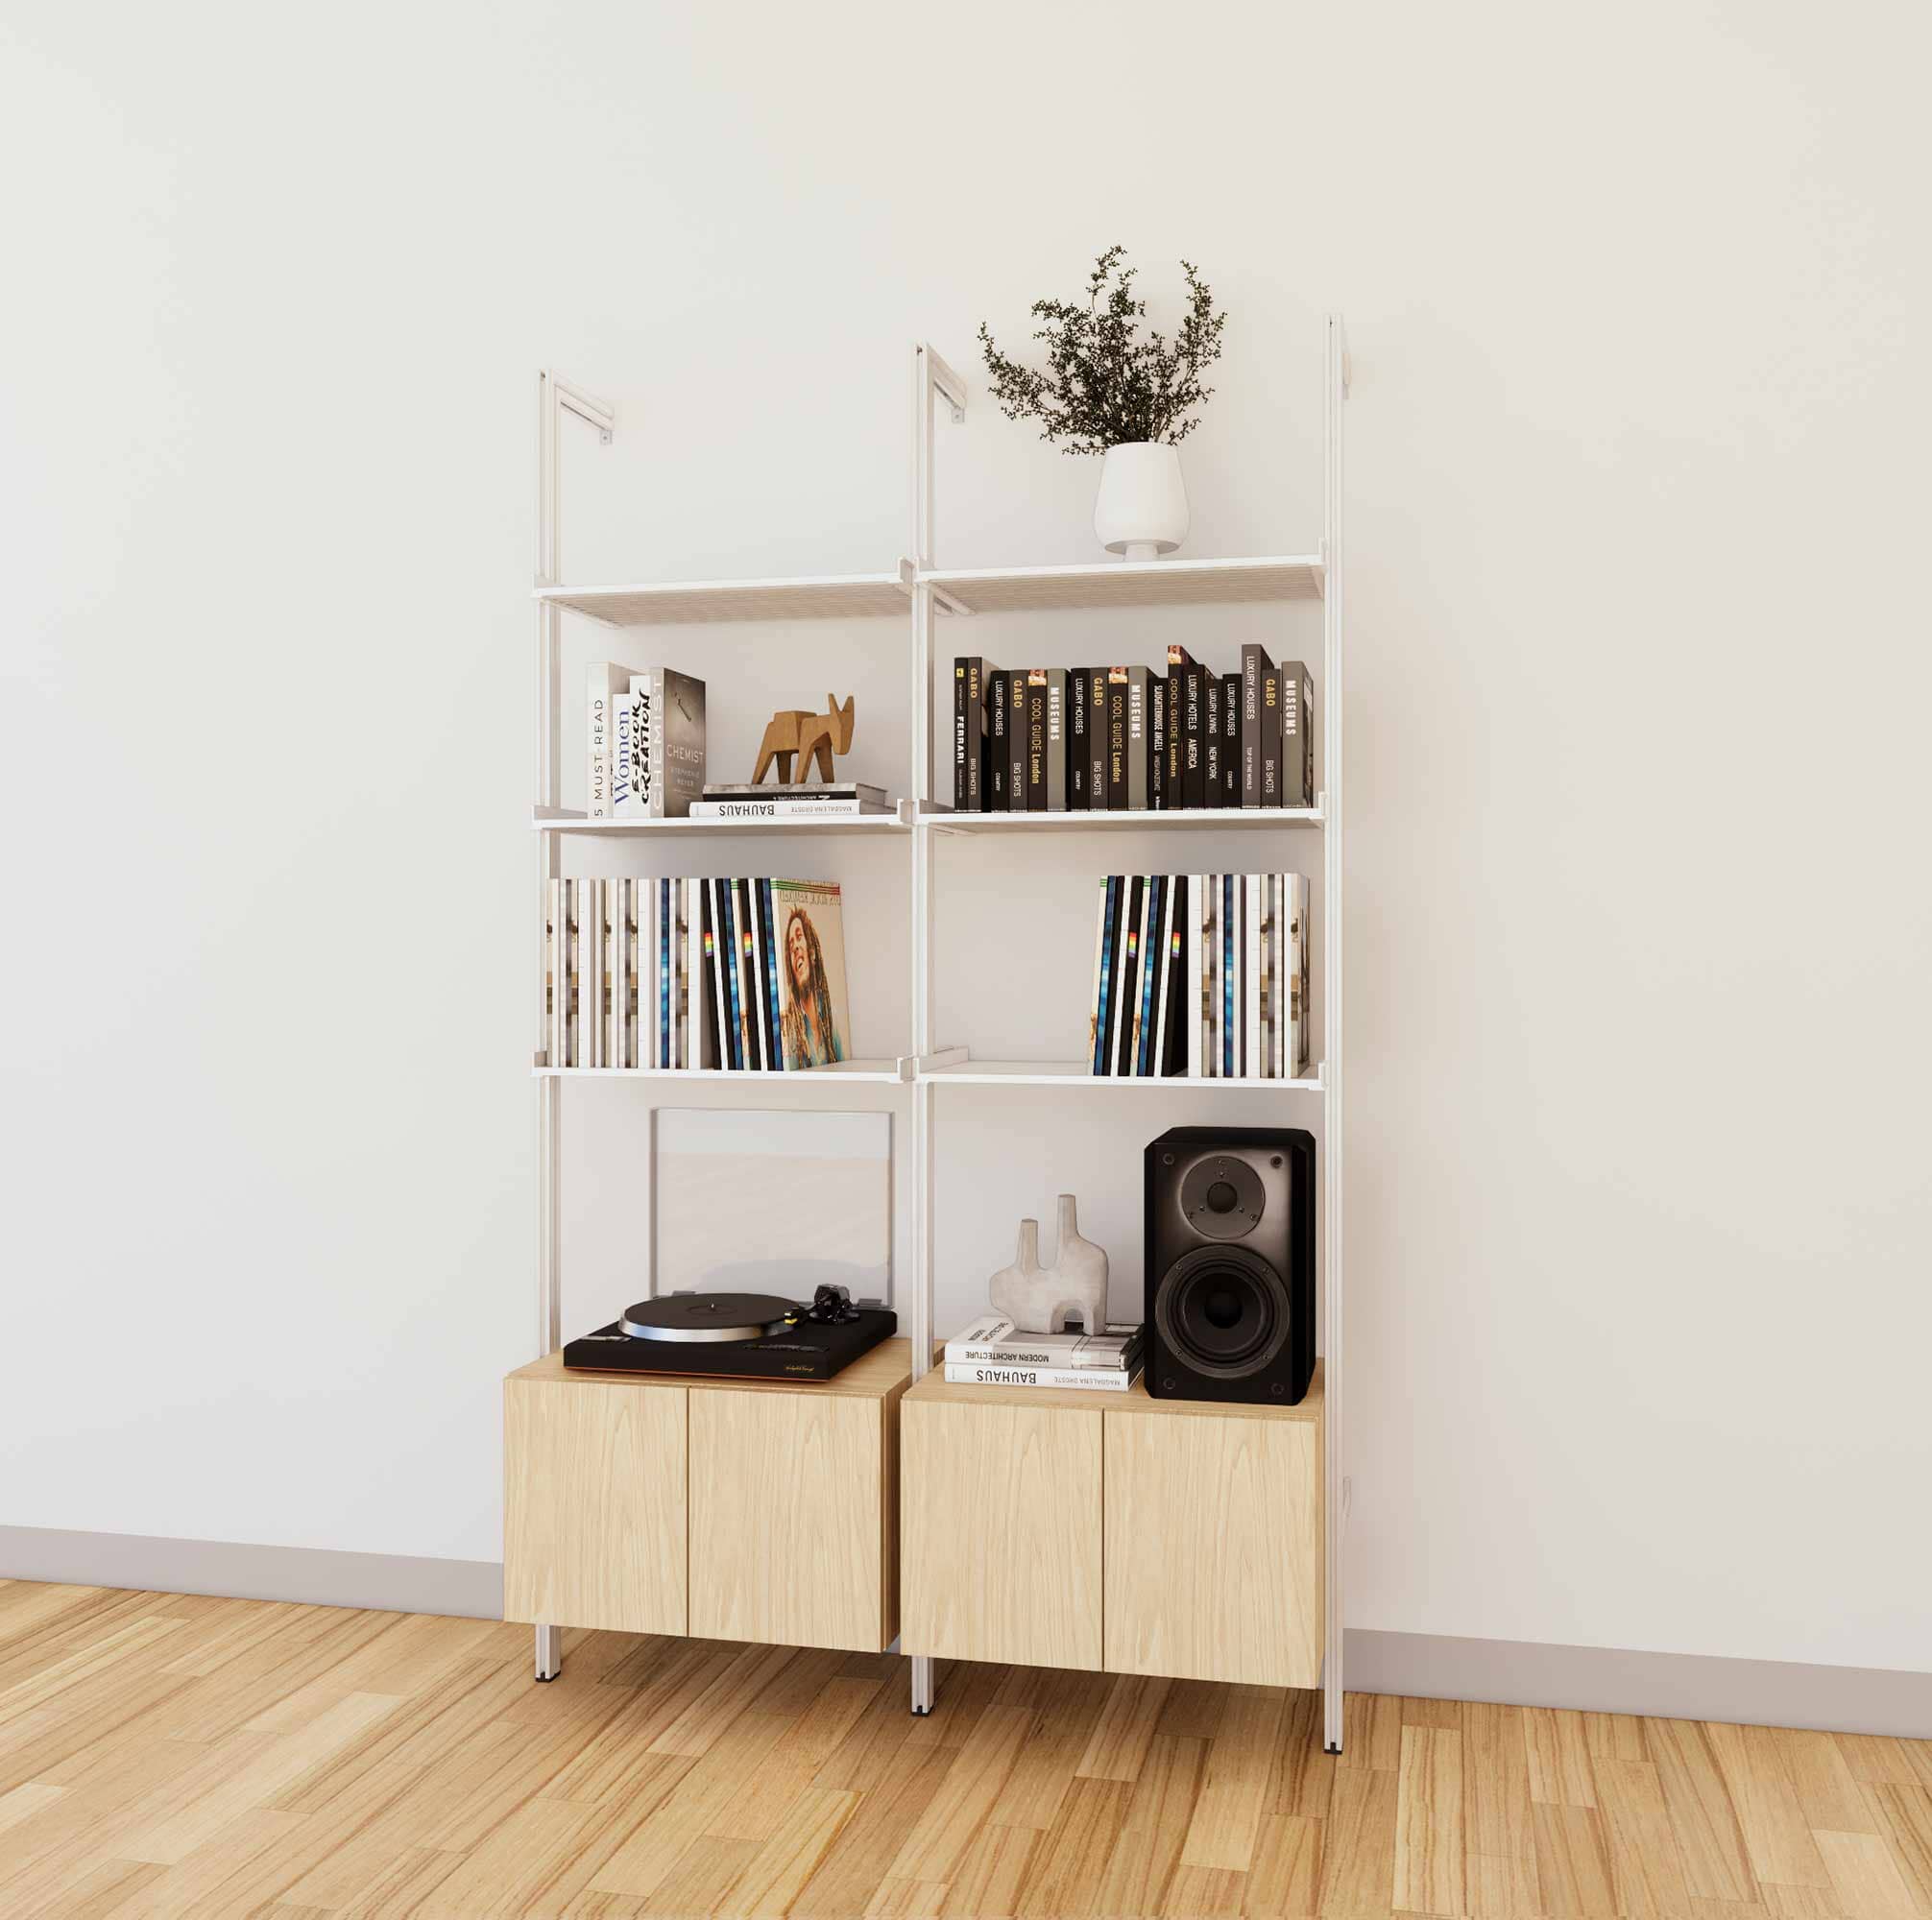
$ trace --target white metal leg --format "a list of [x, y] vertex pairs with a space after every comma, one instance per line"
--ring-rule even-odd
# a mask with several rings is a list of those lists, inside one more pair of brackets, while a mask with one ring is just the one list
[[[554, 585], [559, 575], [558, 425], [566, 411], [596, 427], [603, 444], [612, 441], [615, 410], [543, 370], [538, 374], [538, 498], [535, 571], [537, 585]], [[549, 1355], [561, 1346], [561, 1297], [558, 1254], [558, 1079], [538, 1079], [538, 1239], [537, 1254], [538, 1357]], [[560, 754], [561, 684], [560, 611], [547, 602], [537, 603], [537, 698], [536, 805], [555, 809], [561, 804]], [[549, 1040], [545, 1019], [543, 939], [547, 882], [561, 873], [561, 850], [557, 834], [540, 834], [534, 972], [535, 1053], [543, 1055]], [[537, 1681], [554, 1680], [561, 1671], [562, 1627], [541, 1622], [535, 1627], [534, 1668]]]
[[1347, 1508], [1343, 1425], [1343, 1094], [1342, 850], [1344, 786], [1342, 749], [1343, 691], [1342, 415], [1347, 387], [1346, 343], [1340, 317], [1329, 316], [1327, 344], [1324, 577], [1324, 776], [1326, 821], [1324, 828], [1324, 1176], [1325, 1255], [1323, 1269], [1325, 1323], [1324, 1372], [1326, 1440], [1323, 1704], [1324, 1746], [1333, 1753], [1341, 1751], [1344, 1716], [1342, 1539]]

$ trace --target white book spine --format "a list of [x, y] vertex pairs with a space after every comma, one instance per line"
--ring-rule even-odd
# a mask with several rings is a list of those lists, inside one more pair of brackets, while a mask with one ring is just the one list
[[587, 709], [588, 754], [586, 814], [592, 819], [611, 817], [615, 802], [615, 714], [628, 682], [628, 669], [602, 661], [591, 663], [588, 675]]
[[685, 948], [684, 971], [677, 1003], [679, 1065], [688, 1067], [703, 1066], [702, 926], [696, 880], [687, 878], [679, 882], [684, 890], [684, 931]]
[[602, 1066], [600, 1040], [601, 1004], [597, 989], [601, 974], [600, 881], [586, 878], [578, 880], [577, 954], [578, 1001], [576, 1011], [579, 1067], [595, 1068]]
[[1252, 1080], [1262, 1079], [1262, 874], [1244, 873], [1241, 886], [1244, 900], [1241, 921], [1241, 996], [1244, 1010], [1241, 1023], [1243, 1049], [1247, 1056], [1242, 1070]]
[[657, 876], [646, 882], [651, 915], [651, 929], [649, 949], [651, 990], [646, 1015], [648, 1044], [658, 1066], [671, 1069], [680, 1064], [675, 1055], [667, 1019], [674, 973], [668, 963], [672, 959], [670, 937], [674, 923], [669, 915], [668, 883]]
[[633, 790], [632, 707], [627, 694], [619, 689], [611, 698], [611, 731], [610, 812], [614, 817], [636, 818], [637, 810]]
[[1201, 915], [1204, 900], [1203, 876], [1190, 876], [1189, 918], [1187, 927], [1187, 996], [1183, 1010], [1187, 1034], [1186, 1071], [1191, 1078], [1201, 1078], [1202, 1065], [1201, 1007], [1202, 997], [1202, 954]]
[[1293, 996], [1292, 1044], [1293, 1051], [1291, 1077], [1301, 1077], [1310, 1067], [1312, 1031], [1309, 1002], [1310, 970], [1310, 887], [1306, 876], [1292, 875], [1294, 924], [1296, 934], [1292, 991]]
[[580, 882], [568, 878], [562, 881], [562, 901], [560, 926], [560, 1016], [563, 1023], [560, 1046], [560, 1065], [572, 1068], [581, 1065], [577, 1025], [578, 1002], [578, 919]]
[[1176, 897], [1185, 885], [1183, 876], [1171, 876], [1167, 878], [1167, 893], [1163, 907], [1159, 960], [1156, 977], [1157, 1005], [1155, 1012], [1155, 1034], [1151, 1058], [1151, 1072], [1155, 1078], [1164, 1075], [1167, 1056], [1169, 1001], [1171, 997], [1172, 972], [1180, 964], [1173, 951], [1176, 924]]
[[629, 683], [635, 768], [632, 785], [640, 817], [664, 818], [665, 811], [664, 686], [662, 671], [654, 670], [632, 675]]
[[701, 800], [690, 803], [688, 817], [696, 819], [730, 820], [845, 818], [850, 817], [887, 817], [893, 809], [883, 805], [846, 800], [812, 801], [775, 799], [766, 801]]
[[636, 928], [635, 954], [636, 1007], [631, 1023], [631, 1042], [637, 1064], [640, 1068], [660, 1068], [667, 1065], [657, 1045], [655, 1018], [657, 880], [640, 877], [624, 882], [630, 891]]
[[1138, 1377], [1138, 1370], [1132, 1372], [1095, 1368], [1079, 1369], [1019, 1367], [986, 1364], [948, 1362], [944, 1368], [947, 1381], [956, 1383], [1070, 1389], [1077, 1391], [1126, 1392]]
[[1099, 996], [1106, 930], [1106, 913], [1109, 884], [1109, 877], [1102, 876], [1099, 881], [1092, 988], [1090, 996], [1090, 1021], [1085, 1069], [1091, 1073], [1094, 1060], [1099, 1050]]
[[606, 914], [607, 935], [607, 1064], [616, 1069], [630, 1065], [627, 1056], [629, 1033], [625, 994], [629, 960], [629, 929], [627, 896], [633, 882], [618, 877], [607, 883]]
[[1289, 876], [1272, 876], [1275, 892], [1275, 947], [1273, 983], [1274, 997], [1272, 1034], [1273, 1055], [1270, 1069], [1272, 1076], [1278, 1079], [1289, 1077], [1287, 1066], [1287, 1041], [1289, 938], [1292, 902]]

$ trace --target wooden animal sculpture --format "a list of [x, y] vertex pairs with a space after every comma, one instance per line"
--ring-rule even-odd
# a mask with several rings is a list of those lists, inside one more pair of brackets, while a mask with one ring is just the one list
[[849, 752], [855, 726], [854, 696], [848, 696], [842, 706], [828, 694], [828, 712], [816, 714], [806, 710], [782, 710], [775, 712], [764, 732], [752, 782], [761, 783], [768, 769], [776, 762], [780, 784], [789, 784], [796, 779], [805, 780], [815, 760], [819, 779], [830, 783], [833, 779], [833, 756]]

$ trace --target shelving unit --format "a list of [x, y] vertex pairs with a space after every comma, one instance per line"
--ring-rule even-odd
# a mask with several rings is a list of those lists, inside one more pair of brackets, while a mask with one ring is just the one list
[[[830, 1094], [851, 1084], [904, 1086], [909, 1097], [913, 1275], [901, 1313], [915, 1392], [930, 1367], [934, 1339], [936, 1090], [942, 1087], [1079, 1092], [1271, 1094], [1292, 1102], [1290, 1120], [1318, 1100], [1322, 1125], [1322, 1487], [1318, 1522], [1325, 1745], [1339, 1752], [1342, 1728], [1342, 1610], [1339, 1548], [1347, 1506], [1340, 1425], [1343, 1314], [1341, 859], [1343, 641], [1341, 557], [1341, 437], [1348, 362], [1341, 321], [1332, 315], [1327, 327], [1324, 539], [1315, 554], [974, 569], [940, 568], [933, 560], [934, 437], [939, 402], [964, 421], [966, 384], [924, 343], [913, 348], [913, 465], [911, 554], [884, 572], [775, 579], [590, 586], [559, 585], [556, 493], [557, 432], [567, 415], [612, 435], [613, 410], [565, 382], [540, 374], [538, 579], [539, 775], [534, 820], [540, 901], [569, 837], [907, 834], [910, 841], [911, 1047], [907, 1054], [803, 1074], [549, 1068], [543, 1059], [541, 931], [536, 934], [540, 1355], [561, 1347], [556, 1196], [559, 1084], [571, 1078], [784, 1082]], [[1301, 1080], [1097, 1078], [1082, 1062], [978, 1060], [939, 1040], [934, 991], [934, 844], [956, 835], [1120, 832], [1323, 835], [1320, 1063]], [[936, 620], [1005, 613], [1316, 602], [1322, 605], [1321, 766], [1325, 786], [1313, 808], [1114, 813], [963, 814], [943, 798], [931, 714]], [[786, 619], [910, 619], [911, 795], [889, 816], [805, 821], [591, 821], [561, 806], [559, 620], [567, 610], [616, 626]], [[536, 1671], [548, 1678], [560, 1666], [560, 1624], [537, 1626]], [[930, 1708], [933, 1663], [912, 1660], [912, 1710]], [[1286, 851], [1268, 866], [1294, 865]]]

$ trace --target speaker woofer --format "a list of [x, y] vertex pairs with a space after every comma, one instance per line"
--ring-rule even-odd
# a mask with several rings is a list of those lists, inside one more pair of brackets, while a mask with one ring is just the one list
[[1174, 1355], [1195, 1370], [1218, 1380], [1243, 1380], [1267, 1368], [1279, 1353], [1291, 1332], [1291, 1301], [1282, 1276], [1261, 1259], [1241, 1247], [1214, 1245], [1197, 1247], [1174, 1264], [1154, 1298], [1157, 1336]]

